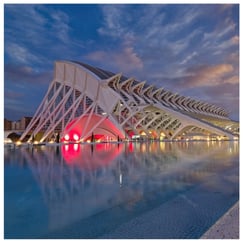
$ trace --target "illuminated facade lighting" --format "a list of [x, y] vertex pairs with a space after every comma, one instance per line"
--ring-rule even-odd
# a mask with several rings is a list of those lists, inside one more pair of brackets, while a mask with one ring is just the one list
[[79, 140], [79, 136], [76, 134], [74, 134], [73, 137], [74, 140], [77, 141]]
[[67, 133], [64, 137], [64, 138], [67, 142], [70, 138], [68, 134]]

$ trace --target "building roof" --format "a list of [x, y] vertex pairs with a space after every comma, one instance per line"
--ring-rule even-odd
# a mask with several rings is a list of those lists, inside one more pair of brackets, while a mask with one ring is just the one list
[[[107, 79], [111, 78], [111, 77], [116, 75], [115, 73], [101, 69], [101, 68], [94, 67], [90, 65], [77, 61], [72, 61], [72, 62], [80, 65], [87, 69], [93, 73], [101, 79]], [[121, 77], [121, 81], [124, 81], [128, 79], [127, 77], [123, 76]]]

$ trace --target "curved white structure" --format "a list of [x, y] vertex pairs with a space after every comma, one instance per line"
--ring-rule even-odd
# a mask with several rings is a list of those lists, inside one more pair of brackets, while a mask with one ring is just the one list
[[[164, 138], [171, 139], [203, 136], [206, 138], [220, 137], [226, 139], [233, 139], [237, 136], [239, 129], [239, 123], [230, 120], [226, 111], [222, 108], [173, 93], [162, 88], [157, 88], [144, 82], [137, 81], [133, 78], [127, 78], [121, 74], [116, 74], [78, 62], [60, 61], [55, 62], [54, 78], [49, 87], [47, 92], [28, 127], [19, 140], [26, 140], [27, 134], [30, 141], [34, 136], [41, 142], [53, 139], [58, 132], [62, 139], [75, 127], [79, 127], [79, 134], [75, 138], [76, 141], [84, 141], [89, 137], [94, 135], [102, 127], [104, 138], [111, 134], [115, 139], [114, 131], [117, 131], [117, 136], [121, 139], [129, 138], [133, 136], [145, 138], [151, 138], [160, 139]], [[111, 125], [110, 124], [114, 125], [110, 132]], [[95, 123], [93, 120], [95, 116]]]

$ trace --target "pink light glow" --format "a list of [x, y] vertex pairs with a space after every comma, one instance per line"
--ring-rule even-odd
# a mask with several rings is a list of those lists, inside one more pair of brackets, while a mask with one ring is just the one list
[[64, 137], [64, 139], [68, 141], [70, 138], [68, 134], [67, 133]]
[[[81, 118], [76, 118], [69, 123], [66, 127], [64, 131], [64, 134], [66, 134], [62, 139], [63, 142], [63, 140], [72, 142], [76, 142], [80, 140], [85, 141], [91, 140], [93, 139], [96, 141], [107, 141], [107, 137], [109, 141], [117, 141], [119, 137], [119, 139], [124, 139], [125, 137], [122, 131], [118, 128], [116, 126], [112, 121], [107, 118], [105, 120], [103, 116], [97, 114], [93, 114], [91, 115], [85, 115]], [[66, 138], [66, 135], [70, 136]], [[97, 127], [97, 123], [99, 124]]]
[[74, 134], [73, 137], [74, 140], [78, 141], [79, 140], [79, 136], [76, 134]]

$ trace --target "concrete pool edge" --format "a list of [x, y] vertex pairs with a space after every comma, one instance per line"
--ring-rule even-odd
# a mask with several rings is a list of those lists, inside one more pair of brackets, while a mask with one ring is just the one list
[[208, 231], [202, 235], [201, 239], [239, 239], [239, 201], [238, 201], [212, 226], [210, 227]]
[[[177, 237], [164, 237], [161, 233], [161, 229], [162, 225], [161, 220], [161, 209], [162, 205], [143, 214], [123, 224], [113, 231], [99, 237], [99, 239], [177, 239]], [[202, 236], [196, 239], [239, 239], [239, 200], [234, 205], [213, 224]]]

